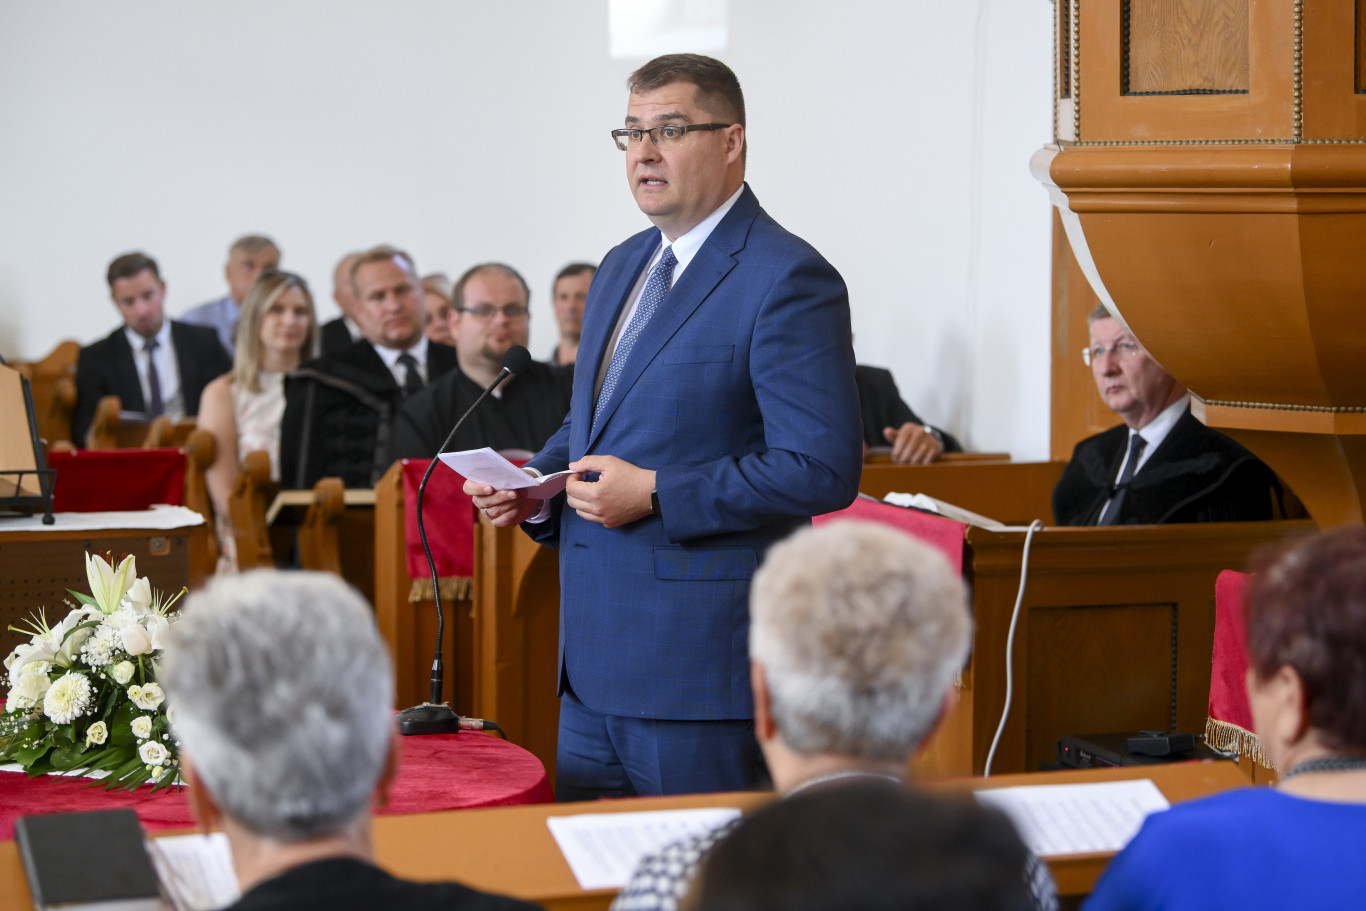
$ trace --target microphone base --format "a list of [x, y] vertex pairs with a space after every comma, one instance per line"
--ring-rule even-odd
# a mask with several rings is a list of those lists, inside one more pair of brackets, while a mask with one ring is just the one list
[[417, 735], [458, 733], [460, 729], [460, 718], [448, 705], [440, 704], [424, 703], [404, 710], [399, 713], [399, 732], [404, 736]]

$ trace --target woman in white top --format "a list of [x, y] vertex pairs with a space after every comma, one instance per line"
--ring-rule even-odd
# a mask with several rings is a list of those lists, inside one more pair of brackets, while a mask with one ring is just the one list
[[272, 478], [279, 479], [280, 430], [285, 404], [283, 383], [285, 374], [316, 353], [318, 330], [312, 297], [304, 278], [286, 271], [267, 271], [251, 287], [242, 301], [236, 335], [236, 351], [232, 372], [213, 381], [203, 391], [197, 424], [215, 436], [216, 458], [205, 474], [215, 513], [215, 526], [220, 546], [219, 572], [236, 571], [235, 543], [231, 533], [229, 503], [243, 457], [250, 451], [263, 450], [270, 454]]

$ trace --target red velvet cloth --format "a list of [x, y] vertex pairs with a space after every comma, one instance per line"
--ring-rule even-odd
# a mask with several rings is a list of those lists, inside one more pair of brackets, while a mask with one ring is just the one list
[[966, 525], [944, 517], [888, 503], [861, 495], [850, 506], [843, 510], [815, 517], [812, 523], [818, 525], [836, 519], [876, 522], [893, 526], [938, 549], [946, 556], [955, 573], [962, 574]]
[[[490, 735], [472, 732], [456, 734], [402, 737], [403, 761], [386, 806], [376, 809], [379, 815], [397, 815], [465, 808], [552, 802], [553, 792], [542, 763], [526, 750]], [[0, 772], [0, 839], [12, 840], [15, 819], [20, 815], [120, 808], [134, 808], [144, 829], [191, 828], [194, 824], [183, 787], [152, 792], [146, 786], [135, 791], [106, 791], [89, 779], [42, 776], [30, 779], [23, 772]]]
[[[463, 493], [464, 478], [446, 465], [438, 465], [433, 471], [424, 495], [423, 518], [438, 577], [471, 579], [474, 571], [473, 534], [476, 511], [471, 499]], [[402, 459], [405, 515], [405, 545], [407, 569], [410, 579], [428, 579], [430, 574], [417, 525], [416, 499], [421, 480], [431, 460], [427, 459]]]
[[1249, 664], [1246, 642], [1244, 590], [1250, 575], [1228, 570], [1220, 573], [1216, 581], [1216, 612], [1209, 701], [1209, 716], [1217, 721], [1235, 725], [1247, 731], [1253, 731], [1252, 717], [1246, 688], [1246, 675]]
[[178, 447], [145, 450], [80, 450], [72, 452], [55, 451], [48, 455], [49, 467], [57, 471], [53, 492], [53, 512], [143, 511], [153, 504], [183, 505], [187, 456]]

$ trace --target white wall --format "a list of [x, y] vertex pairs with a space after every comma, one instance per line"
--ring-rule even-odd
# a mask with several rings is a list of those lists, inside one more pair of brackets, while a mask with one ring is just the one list
[[[330, 270], [341, 252], [383, 241], [407, 247], [422, 270], [457, 274], [473, 262], [501, 258], [521, 269], [533, 287], [532, 351], [544, 357], [555, 341], [547, 294], [554, 271], [571, 259], [597, 260], [613, 244], [646, 225], [624, 186], [621, 159], [607, 136], [625, 108], [624, 76], [641, 61], [609, 59], [607, 0], [527, 0], [489, 4], [451, 0], [247, 0], [219, 3], [0, 0], [0, 354], [38, 358], [65, 337], [87, 342], [106, 334], [117, 321], [102, 276], [111, 257], [142, 248], [161, 262], [171, 315], [223, 292], [221, 269], [230, 239], [247, 231], [271, 234], [284, 250], [283, 266], [308, 276], [329, 319]], [[749, 109], [749, 180], [770, 214], [823, 251], [850, 284], [859, 360], [892, 367], [906, 399], [927, 419], [944, 424], [977, 449], [1008, 450], [1018, 458], [1048, 457], [1049, 203], [1028, 172], [1029, 156], [1050, 138], [1051, 4], [1045, 0], [826, 2], [819, 0], [729, 0], [729, 46], [719, 52], [743, 81]]]

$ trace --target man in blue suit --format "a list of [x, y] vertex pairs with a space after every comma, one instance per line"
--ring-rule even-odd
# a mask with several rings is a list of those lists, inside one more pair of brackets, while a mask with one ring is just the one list
[[696, 55], [667, 55], [633, 73], [624, 128], [613, 131], [636, 203], [655, 225], [610, 251], [599, 266], [586, 305], [569, 416], [528, 467], [534, 472], [575, 471], [564, 494], [542, 505], [522, 494], [467, 482], [466, 490], [497, 526], [521, 523], [536, 540], [559, 548], [561, 567], [560, 720], [556, 795], [562, 800], [618, 795], [685, 793], [746, 788], [761, 765], [753, 736], [747, 643], [749, 581], [769, 546], [817, 515], [845, 507], [855, 498], [861, 467], [861, 429], [846, 287], [839, 275], [815, 250], [768, 217], [744, 181], [745, 123], [743, 97], [736, 76], [721, 62]]

